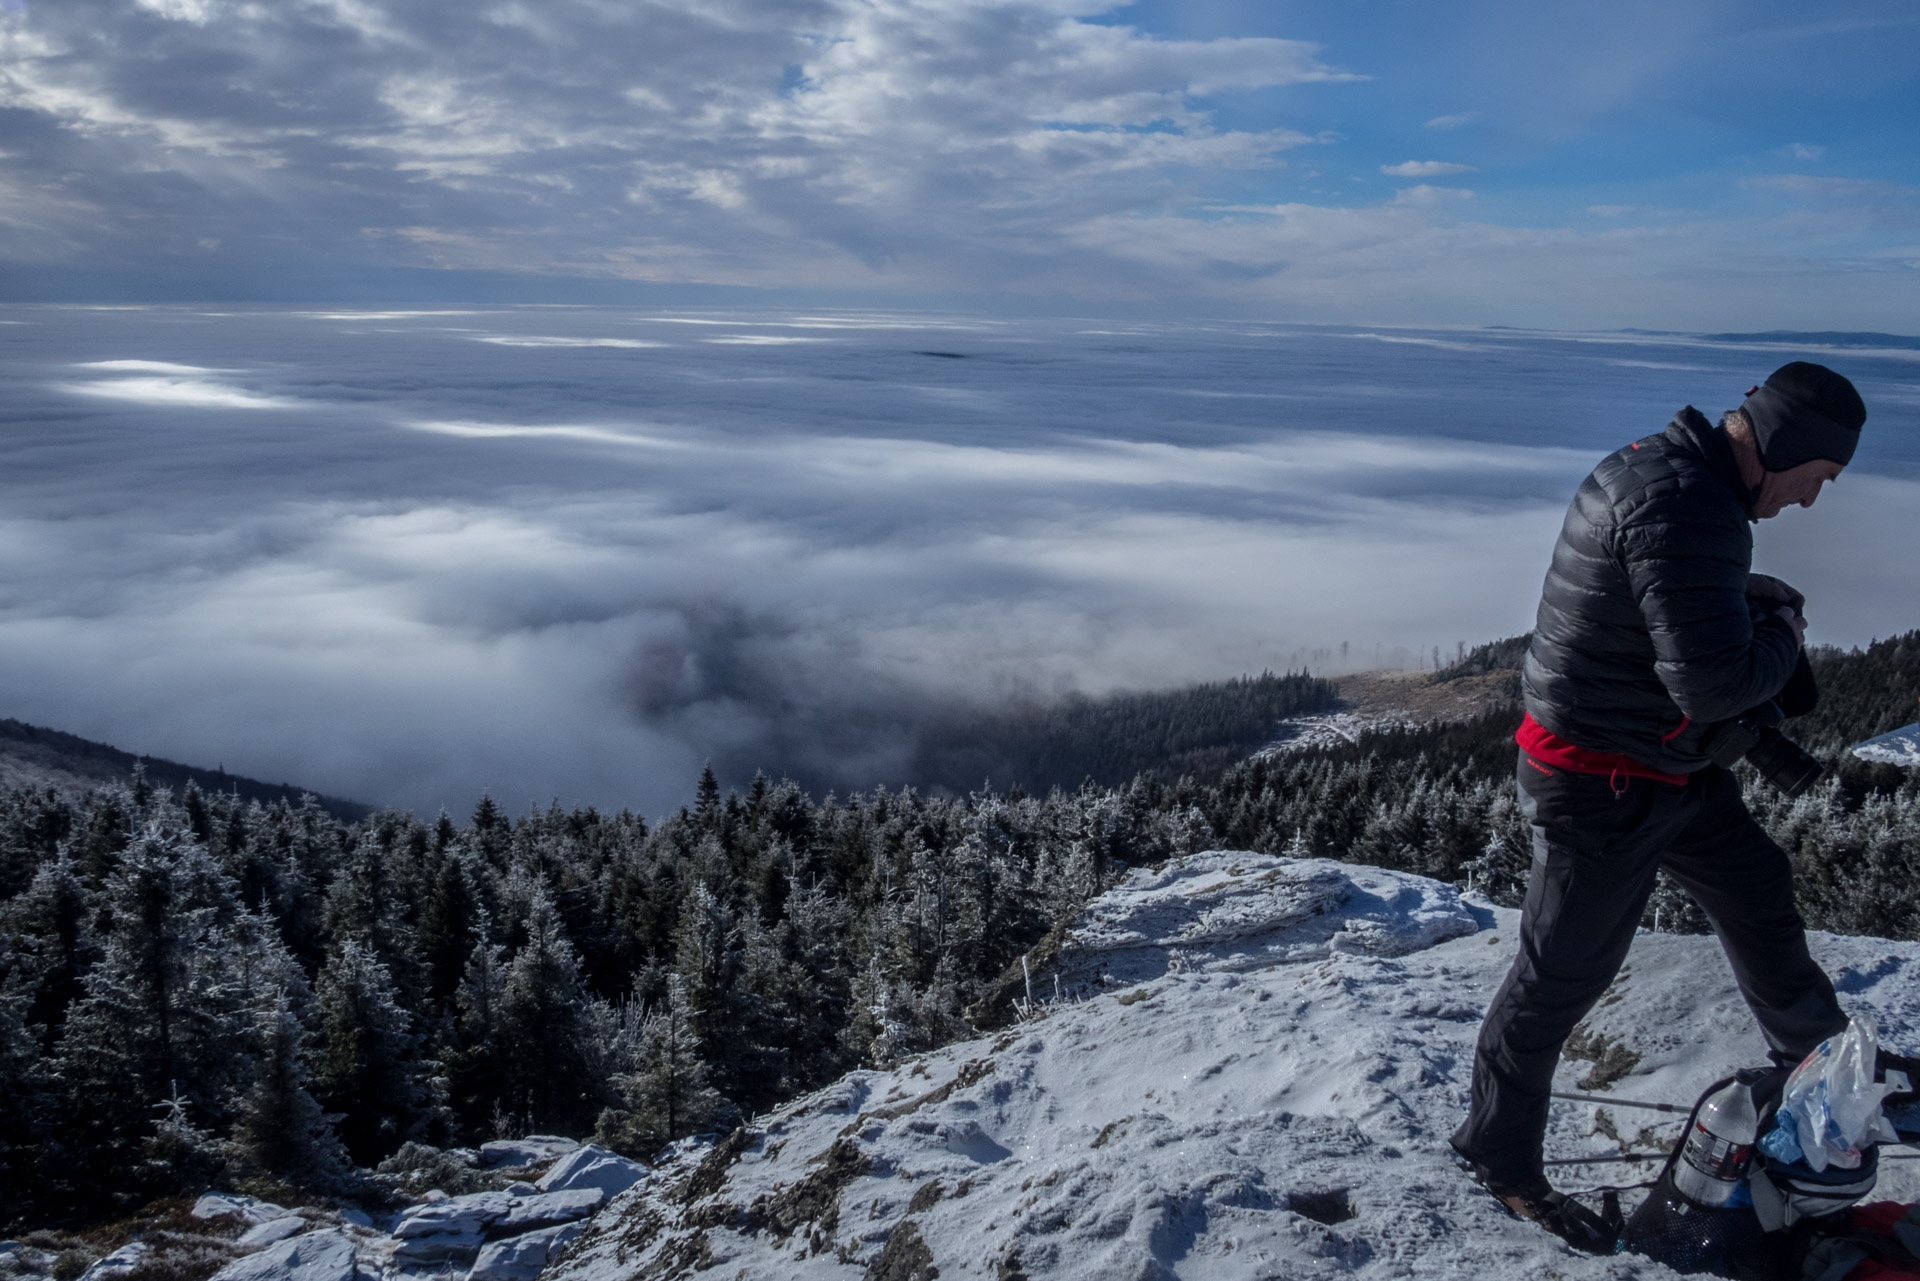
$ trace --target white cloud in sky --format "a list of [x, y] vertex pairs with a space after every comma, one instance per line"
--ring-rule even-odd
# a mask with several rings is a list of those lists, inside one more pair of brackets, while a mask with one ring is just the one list
[[1822, 146], [1796, 142], [1784, 148], [1785, 154], [1792, 159], [1804, 161], [1816, 161], [1822, 158], [1826, 149]]
[[[1098, 0], [659, 0], [471, 5], [449, 0], [356, 0], [272, 6], [212, 0], [72, 0], [0, 17], [0, 263], [248, 288], [303, 269], [372, 278], [401, 267], [853, 292], [911, 300], [936, 293], [1112, 305], [1150, 302], [1191, 312], [1253, 296], [1320, 315], [1328, 294], [1294, 296], [1263, 255], [1233, 257], [1234, 237], [1205, 230], [1220, 212], [1309, 199], [1285, 166], [1292, 150], [1352, 162], [1359, 147], [1328, 127], [1367, 101], [1366, 51], [1273, 37], [1171, 38], [1126, 25], [1129, 10]], [[1506, 316], [1500, 306], [1528, 288], [1494, 253], [1441, 291], [1350, 281], [1345, 316], [1517, 322], [1647, 324], [1665, 301], [1663, 235], [1692, 241], [1688, 272], [1697, 295], [1748, 277], [1747, 245], [1770, 256], [1776, 309], [1805, 301], [1795, 277], [1830, 277], [1840, 257], [1850, 270], [1836, 309], [1869, 300], [1883, 328], [1902, 304], [1876, 233], [1810, 198], [1791, 227], [1754, 215], [1726, 236], [1725, 218], [1644, 236], [1645, 262], [1530, 211], [1511, 233], [1538, 244], [1540, 228], [1561, 247], [1548, 272], [1591, 276], [1594, 259], [1625, 267], [1545, 315]], [[1577, 134], [1687, 55], [1712, 22], [1701, 6], [1661, 18], [1639, 4], [1631, 39], [1590, 18], [1507, 13], [1471, 43], [1460, 73], [1504, 85], [1498, 68], [1516, 60], [1560, 87], [1534, 122], [1555, 137]], [[1303, 218], [1340, 254], [1348, 218], [1387, 236], [1375, 249], [1419, 279], [1433, 243], [1461, 234], [1443, 196], [1400, 194], [1351, 210], [1330, 196]], [[1358, 168], [1419, 180], [1471, 172], [1453, 161], [1365, 159]], [[1176, 238], [1195, 253], [1179, 261], [1112, 226], [1134, 220], [1142, 233], [1176, 220], [1198, 224]], [[1426, 120], [1430, 132], [1488, 120], [1511, 132], [1515, 112], [1478, 105]], [[1287, 106], [1223, 114], [1236, 94], [1285, 88]], [[1402, 218], [1409, 201], [1426, 201], [1424, 219]]]
[[1447, 176], [1475, 172], [1472, 166], [1451, 162], [1410, 160], [1396, 164], [1380, 166], [1380, 172], [1387, 175], [1402, 177], [1428, 177]]

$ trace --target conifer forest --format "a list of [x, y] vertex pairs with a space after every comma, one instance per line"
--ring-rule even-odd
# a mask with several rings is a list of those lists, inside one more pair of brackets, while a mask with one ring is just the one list
[[[350, 821], [320, 806], [147, 781], [71, 793], [23, 786], [0, 799], [0, 1227], [79, 1222], [220, 1182], [269, 1194], [368, 1195], [374, 1170], [401, 1171], [447, 1147], [538, 1132], [587, 1137], [641, 1159], [686, 1136], [712, 1133], [860, 1066], [886, 1066], [1006, 1017], [1004, 995], [1024, 953], [1126, 869], [1197, 849], [1227, 847], [1347, 860], [1430, 875], [1517, 904], [1531, 857], [1512, 782], [1517, 702], [1457, 723], [1371, 730], [1337, 746], [1258, 752], [1279, 719], [1334, 706], [1334, 685], [1302, 674], [1253, 678], [1172, 694], [1090, 701], [983, 725], [977, 737], [934, 746], [933, 786], [818, 798], [763, 776], [730, 790], [705, 771], [691, 806], [660, 816], [538, 805], [514, 814], [484, 795], [465, 816], [379, 812]], [[1816, 652], [1822, 706], [1786, 729], [1831, 767], [1827, 779], [1793, 802], [1747, 771], [1748, 803], [1796, 863], [1803, 912], [1815, 929], [1920, 939], [1920, 774], [1847, 756], [1846, 745], [1912, 721], [1920, 679], [1920, 631], [1857, 650]], [[967, 792], [939, 784], [982, 740], [1023, 775]], [[1431, 679], [1442, 682], [1510, 670], [1525, 640], [1486, 645]], [[1664, 885], [1647, 911], [1654, 928], [1699, 931], [1706, 923], [1685, 895]]]

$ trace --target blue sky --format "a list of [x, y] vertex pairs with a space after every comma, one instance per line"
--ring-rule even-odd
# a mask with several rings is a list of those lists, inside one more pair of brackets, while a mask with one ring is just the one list
[[1612, 5], [1148, 2], [1115, 8], [1092, 0], [677, 0], [611, 5], [579, 0], [308, 0], [265, 6], [233, 0], [6, 0], [0, 7], [0, 296], [16, 299], [421, 297], [628, 301], [810, 299], [1052, 312], [1243, 314], [1299, 320], [1740, 329], [1774, 327], [1908, 330], [1920, 247], [1920, 177], [1914, 169], [1920, 10], [1895, 0], [1824, 4], [1636, 1]]

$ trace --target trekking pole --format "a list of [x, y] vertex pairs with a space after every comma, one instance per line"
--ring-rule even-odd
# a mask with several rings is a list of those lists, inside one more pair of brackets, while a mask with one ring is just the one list
[[1669, 1154], [1665, 1153], [1640, 1153], [1602, 1156], [1585, 1158], [1571, 1158], [1547, 1160], [1542, 1163], [1547, 1167], [1609, 1163], [1636, 1162], [1653, 1160], [1665, 1161]]
[[1681, 1105], [1608, 1097], [1588, 1094], [1565, 1092], [1552, 1092], [1550, 1097], [1556, 1099], [1652, 1110], [1686, 1116], [1690, 1111], [1689, 1107]]

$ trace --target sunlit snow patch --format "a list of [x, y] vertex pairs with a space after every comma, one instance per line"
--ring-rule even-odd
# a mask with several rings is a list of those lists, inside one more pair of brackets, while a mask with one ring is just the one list
[[[1465, 1110], [1480, 1015], [1512, 959], [1517, 917], [1415, 876], [1350, 865], [1215, 851], [1137, 874], [1093, 903], [1074, 928], [1078, 948], [1115, 957], [1188, 956], [1197, 963], [1087, 1000], [1042, 1001], [1015, 1027], [874, 1070], [858, 1070], [711, 1143], [687, 1140], [664, 1153], [651, 1178], [606, 1208], [542, 1281], [658, 1281], [701, 1274], [741, 1281], [877, 1278], [1001, 1281], [1239, 1281], [1430, 1278], [1463, 1281], [1611, 1281], [1673, 1275], [1639, 1258], [1588, 1258], [1506, 1213], [1462, 1175], [1445, 1141]], [[1555, 1082], [1633, 1099], [1685, 1104], [1732, 1067], [1765, 1061], [1766, 1049], [1712, 937], [1644, 934], [1580, 1038], [1584, 1054], [1612, 1045], [1609, 1082], [1580, 1085], [1595, 1063], [1569, 1056]], [[1906, 1053], [1920, 1046], [1920, 944], [1816, 934], [1809, 941], [1849, 1008], [1875, 1018], [1885, 1043]], [[1550, 1158], [1658, 1152], [1680, 1126], [1656, 1114], [1570, 1103], [1553, 1108], [1547, 1142]], [[1649, 1178], [1652, 1164], [1555, 1167], [1563, 1187]], [[1888, 1160], [1878, 1195], [1913, 1199], [1912, 1162]], [[1492, 928], [1434, 941], [1476, 917]], [[1291, 961], [1273, 945], [1318, 941]]]
[[1920, 724], [1914, 724], [1855, 745], [1850, 749], [1855, 756], [1871, 762], [1895, 764], [1910, 767], [1920, 767]]
[[1242, 970], [1326, 957], [1332, 951], [1398, 957], [1477, 930], [1482, 924], [1451, 885], [1416, 876], [1324, 859], [1294, 859], [1246, 852], [1210, 851], [1135, 872], [1089, 907], [1071, 927], [1056, 962], [1065, 990], [1076, 992], [1150, 980], [1173, 970]]

